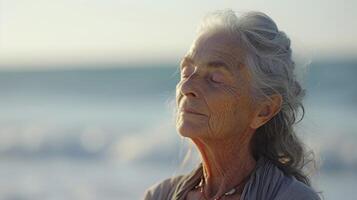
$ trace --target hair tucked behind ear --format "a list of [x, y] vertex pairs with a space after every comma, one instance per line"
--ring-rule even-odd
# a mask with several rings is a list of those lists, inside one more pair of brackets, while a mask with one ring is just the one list
[[268, 122], [257, 130], [251, 141], [251, 148], [253, 156], [256, 158], [263, 156], [271, 160], [282, 170], [287, 174], [295, 177], [302, 182], [310, 185], [309, 177], [304, 173], [303, 167], [310, 161], [313, 161], [312, 154], [307, 154], [303, 144], [296, 135], [294, 129], [294, 125], [303, 119], [304, 113], [304, 109], [302, 102], [305, 92], [296, 79], [294, 72], [295, 64], [292, 59], [292, 53], [290, 45], [290, 40], [284, 32], [280, 31], [274, 21], [262, 12], [249, 12], [239, 17], [238, 18], [232, 10], [217, 11], [208, 16], [200, 28], [200, 32], [212, 31], [218, 29], [226, 31], [239, 39], [241, 47], [245, 53], [245, 58], [244, 62], [251, 72], [253, 81], [252, 91], [256, 101], [269, 97], [274, 94], [278, 94], [282, 96], [283, 102], [280, 111]]

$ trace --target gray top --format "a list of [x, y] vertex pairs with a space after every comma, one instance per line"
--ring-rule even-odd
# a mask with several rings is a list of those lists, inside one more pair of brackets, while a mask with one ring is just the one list
[[[248, 181], [245, 186], [240, 199], [243, 200], [320, 200], [320, 199], [316, 192], [310, 187], [291, 176], [287, 176], [276, 166], [269, 160], [265, 158], [260, 158], [257, 162], [257, 164]], [[144, 200], [185, 200], [187, 194], [199, 183], [203, 173], [202, 165], [187, 175], [173, 177], [165, 180], [153, 186], [147, 190], [144, 196]]]

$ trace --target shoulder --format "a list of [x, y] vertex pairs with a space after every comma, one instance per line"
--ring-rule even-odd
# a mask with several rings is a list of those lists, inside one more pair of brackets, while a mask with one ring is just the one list
[[169, 178], [168, 178], [153, 185], [149, 188], [146, 191], [144, 195], [144, 200], [163, 200], [170, 199], [170, 196], [172, 196], [179, 182], [181, 182], [184, 177], [183, 175], [179, 175], [181, 176], [177, 176]]
[[261, 158], [258, 162], [255, 171], [252, 175], [250, 179], [243, 192], [244, 199], [260, 199], [283, 200], [320, 200], [320, 198], [316, 192], [309, 186], [297, 180], [294, 176], [285, 174], [284, 172], [271, 161], [269, 159]]
[[287, 183], [285, 187], [279, 192], [276, 199], [281, 200], [287, 200], [285, 199], [294, 200], [320, 200], [320, 198], [316, 191], [311, 187], [299, 181], [292, 177], [285, 177]]

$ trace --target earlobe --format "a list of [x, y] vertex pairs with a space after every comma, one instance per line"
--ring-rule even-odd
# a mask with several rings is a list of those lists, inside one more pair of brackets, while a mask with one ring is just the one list
[[251, 126], [252, 129], [257, 129], [266, 123], [272, 118], [280, 111], [282, 103], [282, 97], [280, 94], [277, 94], [270, 96], [270, 99], [268, 99], [261, 103], [260, 106], [259, 106], [255, 116], [252, 121]]

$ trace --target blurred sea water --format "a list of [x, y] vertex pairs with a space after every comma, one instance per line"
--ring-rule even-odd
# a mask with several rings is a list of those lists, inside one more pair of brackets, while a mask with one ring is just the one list
[[[11, 200], [60, 199], [116, 199], [129, 200], [140, 199], [147, 187], [167, 177], [180, 173], [180, 164], [187, 149], [187, 143], [177, 135], [174, 126], [174, 100], [175, 86], [179, 78], [175, 64], [164, 66], [135, 66], [124, 68], [109, 67], [93, 69], [37, 71], [0, 71], [0, 177], [0, 199]], [[314, 177], [314, 183], [317, 190], [323, 192], [325, 199], [337, 200], [342, 196], [346, 199], [354, 199], [357, 182], [357, 156], [356, 152], [357, 126], [357, 61], [320, 61], [311, 63], [306, 73], [303, 84], [307, 91], [305, 102], [306, 114], [304, 120], [297, 127], [300, 137], [316, 152], [320, 165], [320, 170]]]

